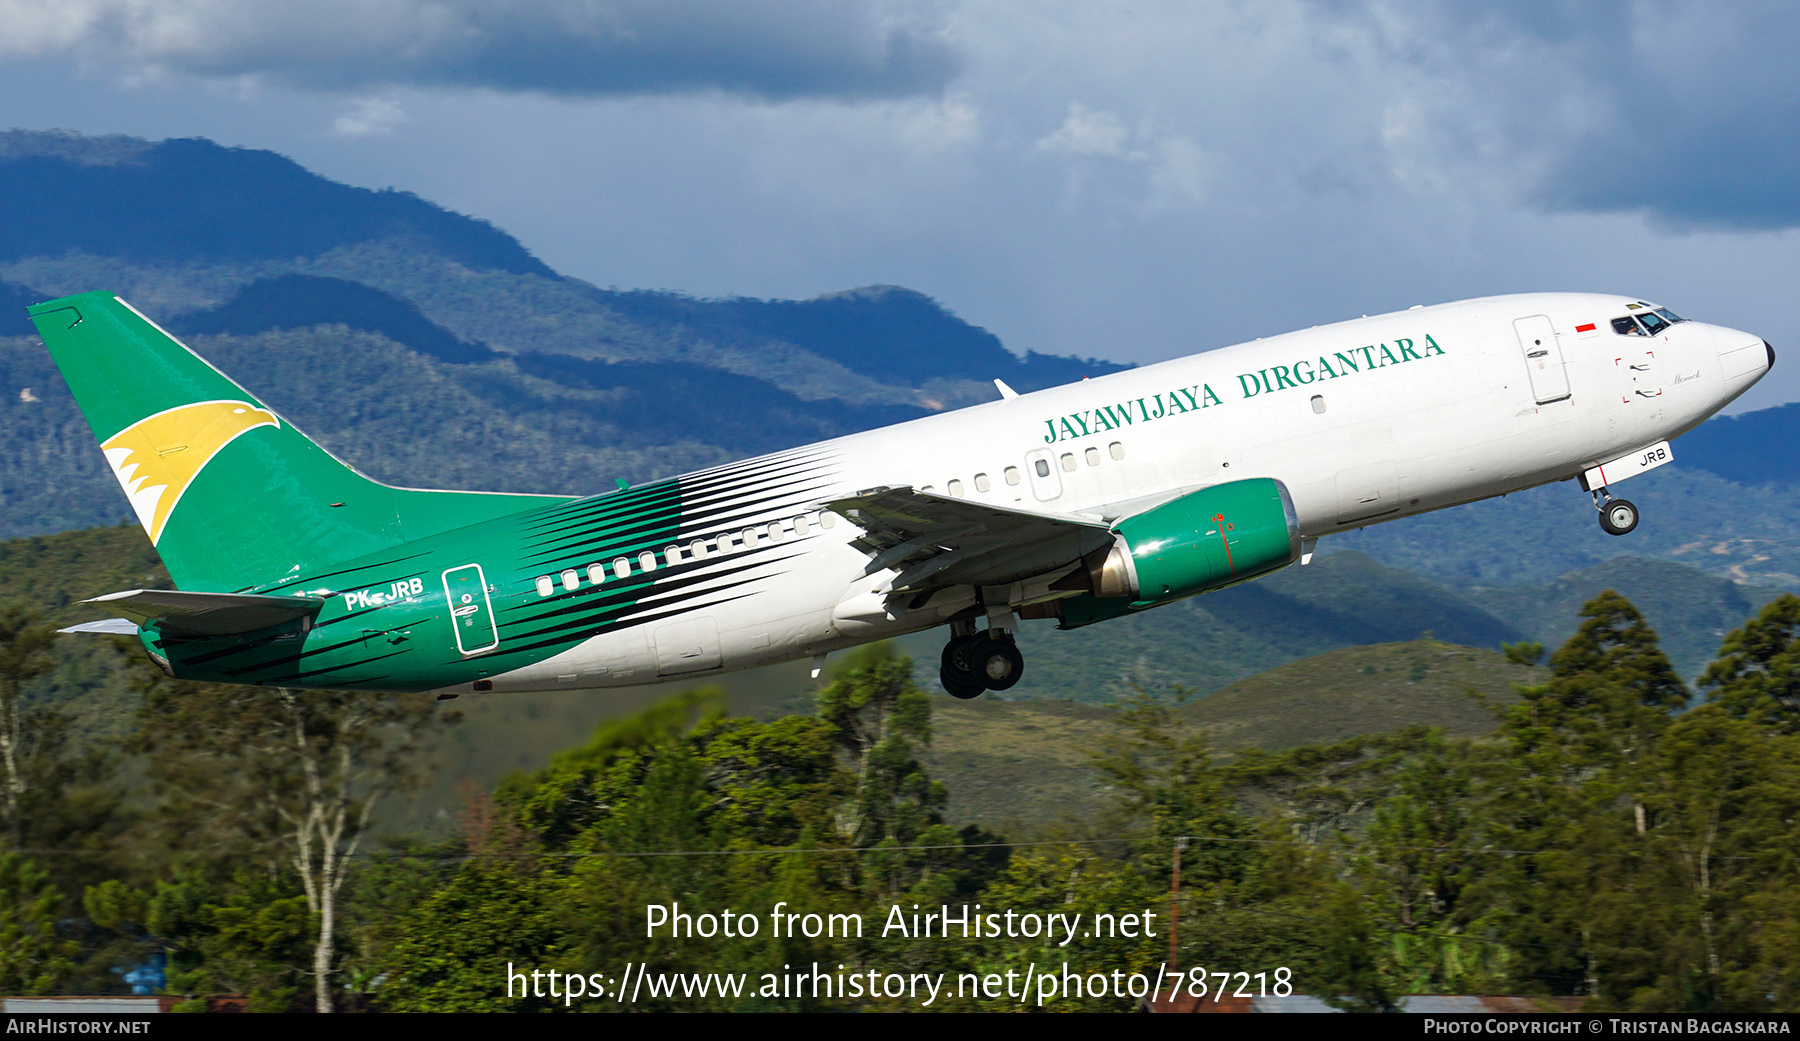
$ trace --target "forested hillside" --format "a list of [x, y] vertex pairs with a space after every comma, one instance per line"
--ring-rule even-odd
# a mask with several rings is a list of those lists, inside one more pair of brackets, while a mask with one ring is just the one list
[[[1025, 1007], [1073, 1011], [1139, 1008], [1167, 954], [1174, 857], [1180, 847], [1180, 965], [1252, 966], [1289, 988], [1355, 1009], [1388, 1009], [1407, 993], [1574, 995], [1584, 1011], [1791, 1011], [1798, 999], [1795, 821], [1800, 819], [1800, 725], [1792, 693], [1800, 650], [1800, 600], [1786, 595], [1727, 637], [1697, 709], [1632, 604], [1608, 591], [1582, 607], [1580, 629], [1511, 695], [1471, 702], [1453, 686], [1485, 677], [1499, 658], [1425, 641], [1297, 666], [1312, 672], [1244, 688], [1238, 711], [1143, 692], [1111, 709], [1032, 715], [1030, 701], [961, 707], [936, 717], [909, 664], [878, 647], [844, 661], [809, 711], [761, 721], [729, 717], [717, 692], [693, 691], [607, 724], [540, 767], [462, 793], [453, 828], [409, 839], [306, 823], [358, 819], [366, 800], [396, 800], [422, 780], [431, 743], [471, 723], [429, 701], [181, 683], [139, 670], [140, 705], [118, 744], [72, 753], [68, 714], [0, 687], [0, 711], [33, 740], [9, 758], [0, 851], [8, 942], [0, 989], [10, 994], [117, 992], [127, 969], [201, 1010], [214, 995], [245, 995], [252, 1010], [1003, 1010], [1022, 1001], [956, 981], [1079, 960], [1081, 986], [1034, 979]], [[906, 926], [912, 909], [979, 906], [1023, 926], [947, 935]], [[42, 641], [11, 611], [0, 613], [0, 653], [14, 678], [43, 666]], [[1336, 712], [1338, 734], [1294, 747], [1295, 725]], [[1454, 731], [1382, 722], [1434, 703]], [[907, 976], [937, 981], [934, 994], [846, 985]], [[1009, 784], [1059, 793], [1057, 818], [1042, 799], [995, 798]], [[796, 987], [786, 969], [818, 963], [833, 986]], [[505, 987], [521, 966], [563, 989]], [[685, 933], [669, 925], [677, 905], [698, 924]], [[1066, 944], [1043, 925], [1049, 918], [1078, 933]], [[1263, 727], [1260, 743], [1245, 743], [1244, 722]], [[1357, 693], [1341, 686], [1353, 661]], [[641, 986], [619, 984], [628, 963]]]
[[120, 514], [116, 491], [93, 455], [90, 436], [21, 314], [27, 302], [100, 288], [118, 291], [338, 453], [378, 477], [411, 485], [582, 493], [887, 424], [997, 396], [994, 377], [1025, 390], [1117, 370], [1116, 364], [1011, 352], [928, 297], [897, 287], [869, 287], [805, 301], [703, 300], [667, 292], [604, 290], [554, 273], [503, 231], [400, 191], [372, 191], [329, 182], [280, 156], [193, 140], [159, 142], [14, 131], [0, 134], [0, 307], [9, 311], [0, 357], [0, 535], [36, 534], [111, 522]]

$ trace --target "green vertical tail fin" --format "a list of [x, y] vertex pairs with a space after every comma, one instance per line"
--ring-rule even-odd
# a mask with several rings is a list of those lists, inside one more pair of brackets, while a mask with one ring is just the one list
[[177, 585], [187, 590], [226, 591], [258, 587], [429, 535], [562, 500], [555, 497], [400, 489], [368, 479], [315, 444], [280, 416], [114, 294], [97, 291], [33, 306], [27, 311], [65, 378], [121, 485]]

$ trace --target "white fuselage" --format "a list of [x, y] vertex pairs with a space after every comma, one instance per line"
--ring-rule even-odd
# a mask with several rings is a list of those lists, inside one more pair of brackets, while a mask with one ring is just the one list
[[[852, 523], [821, 513], [822, 504], [877, 486], [906, 486], [1042, 514], [1113, 522], [1189, 491], [1242, 478], [1273, 477], [1287, 485], [1305, 537], [1313, 538], [1560, 480], [1684, 432], [1711, 416], [1762, 377], [1771, 361], [1760, 337], [1694, 321], [1679, 322], [1655, 336], [1618, 335], [1608, 322], [1640, 302], [1610, 295], [1539, 294], [1485, 298], [1392, 313], [1281, 335], [951, 412], [696, 474], [767, 474], [753, 511], [715, 529], [684, 533], [677, 556], [715, 562], [743, 594], [685, 617], [599, 635], [549, 660], [495, 677], [494, 690], [605, 687], [695, 676], [809, 656], [937, 625], [976, 606], [1019, 605], [1045, 599], [1049, 575], [997, 588], [943, 589], [923, 601], [887, 595], [892, 572], [874, 571]], [[791, 477], [793, 460], [809, 461], [806, 480]]]

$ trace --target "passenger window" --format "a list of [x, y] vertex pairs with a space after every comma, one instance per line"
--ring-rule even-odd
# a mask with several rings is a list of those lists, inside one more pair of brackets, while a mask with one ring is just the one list
[[754, 547], [757, 541], [757, 530], [753, 527], [745, 528], [741, 533], [742, 546], [747, 549]]
[[796, 536], [803, 536], [807, 534], [809, 529], [809, 520], [805, 514], [795, 518], [793, 523]]
[[587, 576], [590, 583], [594, 585], [600, 585], [604, 583], [606, 576], [606, 570], [604, 565], [596, 563], [591, 565], [587, 568]]
[[688, 550], [690, 558], [697, 560], [703, 559], [707, 551], [706, 542], [702, 539], [696, 539], [689, 545]]
[[620, 579], [627, 579], [630, 575], [630, 564], [627, 558], [621, 557], [615, 559], [613, 563], [613, 570], [616, 577]]
[[1020, 484], [1021, 480], [1021, 475], [1017, 467], [1009, 466], [1004, 469], [1003, 474], [1006, 483], [1010, 486], [1016, 486]]
[[1325, 402], [1322, 395], [1314, 395], [1311, 399], [1311, 405], [1312, 411], [1316, 414], [1324, 414], [1326, 410]]
[[1114, 461], [1122, 461], [1125, 456], [1125, 452], [1122, 443], [1118, 442], [1112, 442], [1109, 446], [1109, 454]]
[[676, 545], [665, 546], [664, 555], [664, 560], [666, 564], [672, 566], [680, 562], [681, 558], [681, 548]]
[[1037, 459], [1034, 466], [1037, 476], [1041, 478], [1050, 476], [1051, 470], [1047, 459]]
[[657, 565], [654, 551], [645, 550], [641, 553], [638, 560], [639, 567], [641, 572], [646, 573], [654, 571]]
[[773, 521], [768, 526], [768, 536], [771, 543], [780, 543], [785, 537], [785, 533], [781, 521]]
[[1631, 335], [1640, 336], [1645, 335], [1631, 315], [1612, 319], [1611, 324], [1615, 333], [1621, 335]]
[[1085, 450], [1085, 458], [1086, 462], [1090, 467], [1099, 465], [1101, 461], [1100, 450], [1096, 447], [1090, 447]]
[[964, 493], [962, 482], [956, 479], [953, 479], [947, 482], [946, 490], [949, 495], [960, 498]]
[[829, 511], [823, 511], [819, 516], [819, 523], [822, 528], [829, 529], [835, 525], [836, 515]]
[[1073, 453], [1065, 453], [1060, 457], [1061, 467], [1064, 472], [1074, 472], [1076, 469], [1076, 461]]
[[541, 597], [548, 597], [553, 595], [555, 584], [553, 579], [547, 575], [536, 579], [536, 590]]
[[975, 475], [974, 481], [977, 492], [986, 492], [990, 490], [991, 484], [989, 477], [984, 473]]
[[579, 587], [580, 577], [577, 571], [572, 569], [561, 572], [561, 581], [564, 588], [569, 591], [574, 591]]

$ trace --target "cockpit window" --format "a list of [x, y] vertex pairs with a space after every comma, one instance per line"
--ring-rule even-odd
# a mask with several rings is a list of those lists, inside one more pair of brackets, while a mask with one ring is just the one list
[[1665, 308], [1658, 308], [1653, 311], [1647, 310], [1635, 316], [1629, 315], [1612, 319], [1611, 324], [1615, 333], [1621, 335], [1659, 335], [1671, 325], [1687, 321]]

